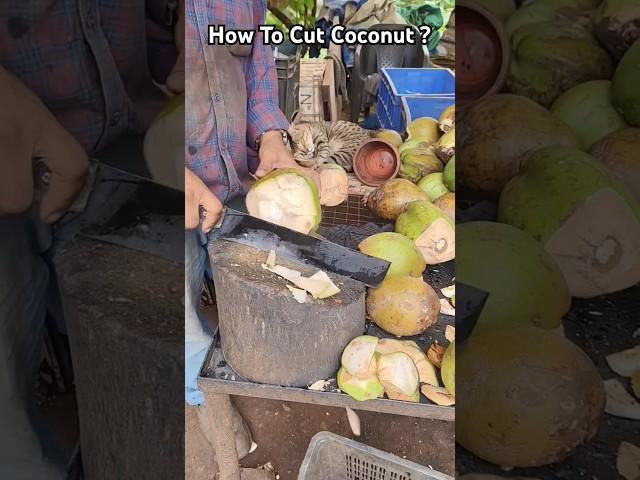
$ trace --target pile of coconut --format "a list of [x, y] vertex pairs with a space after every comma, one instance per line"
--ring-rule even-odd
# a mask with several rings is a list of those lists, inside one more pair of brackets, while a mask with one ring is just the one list
[[[345, 349], [341, 358], [341, 367], [337, 375], [339, 389], [360, 402], [385, 396], [390, 399], [413, 402], [421, 402], [421, 394], [437, 405], [450, 406], [455, 404], [455, 343], [453, 326], [448, 333], [451, 340], [448, 348], [434, 343], [426, 353], [413, 341], [382, 338], [366, 335], [354, 338]], [[444, 387], [440, 385], [439, 376], [442, 380]]]

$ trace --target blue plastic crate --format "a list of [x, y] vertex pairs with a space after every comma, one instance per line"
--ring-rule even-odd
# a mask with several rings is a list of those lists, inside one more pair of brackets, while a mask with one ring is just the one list
[[455, 95], [455, 77], [450, 69], [436, 68], [388, 68], [381, 71], [376, 112], [383, 127], [399, 131], [403, 131], [402, 105], [401, 98], [405, 96], [418, 96], [431, 99], [434, 104], [440, 104], [444, 101], [448, 101], [448, 105], [454, 103]]
[[407, 96], [401, 98], [402, 108], [401, 131], [406, 130], [406, 126], [414, 120], [424, 117], [430, 117], [437, 120], [445, 109], [450, 106], [455, 104], [455, 98], [447, 97], [434, 97], [412, 96]]

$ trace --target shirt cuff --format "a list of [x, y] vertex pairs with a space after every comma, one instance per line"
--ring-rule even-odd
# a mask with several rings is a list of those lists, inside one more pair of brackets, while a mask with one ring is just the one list
[[264, 133], [271, 130], [288, 130], [289, 122], [286, 117], [277, 106], [269, 102], [264, 102], [248, 107], [247, 138], [247, 145], [254, 150], [256, 147], [255, 143], [257, 138]]

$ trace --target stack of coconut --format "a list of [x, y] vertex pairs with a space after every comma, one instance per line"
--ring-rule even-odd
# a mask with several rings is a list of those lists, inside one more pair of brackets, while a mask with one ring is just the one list
[[[569, 312], [573, 297], [588, 298], [609, 294], [637, 285], [640, 279], [640, 3], [635, 0], [532, 0], [516, 10], [513, 1], [478, 0], [504, 21], [513, 52], [507, 78], [508, 94], [498, 94], [481, 99], [462, 110], [458, 123], [459, 185], [483, 198], [492, 197], [498, 201], [498, 222], [472, 222], [457, 226], [457, 280], [490, 293], [474, 334], [458, 350], [459, 395], [469, 400], [458, 405], [456, 440], [479, 457], [504, 467], [533, 467], [559, 461], [596, 434], [604, 406], [609, 414], [639, 419], [640, 403], [633, 397], [630, 380], [607, 381], [607, 390], [591, 359], [562, 335], [562, 318]], [[632, 348], [625, 371], [629, 378], [640, 375], [640, 354]]]

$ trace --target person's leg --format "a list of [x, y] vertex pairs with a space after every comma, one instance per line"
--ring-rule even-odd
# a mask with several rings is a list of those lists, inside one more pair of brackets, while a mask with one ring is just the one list
[[204, 397], [197, 387], [197, 376], [213, 338], [213, 333], [206, 320], [202, 314], [199, 307], [203, 286], [204, 274], [207, 258], [205, 247], [206, 239], [197, 230], [185, 231], [185, 378], [185, 400], [190, 405], [201, 405], [204, 401]]
[[0, 429], [4, 441], [0, 442], [0, 478], [19, 480], [53, 480], [65, 478], [64, 466], [55, 464], [44, 456], [41, 440], [36, 432], [31, 415], [31, 402], [42, 354], [43, 328], [46, 310], [47, 287], [49, 280], [49, 273], [46, 263], [41, 256], [42, 246], [39, 241], [34, 222], [26, 216], [0, 218]]

